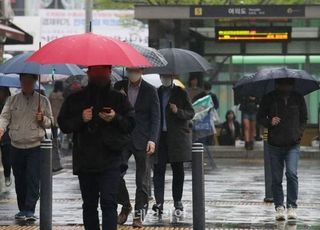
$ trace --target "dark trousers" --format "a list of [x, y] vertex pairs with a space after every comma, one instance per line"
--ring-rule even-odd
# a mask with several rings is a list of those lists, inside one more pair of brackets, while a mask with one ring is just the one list
[[271, 159], [270, 154], [268, 150], [268, 145], [266, 141], [264, 141], [264, 165], [265, 183], [265, 198], [269, 199], [273, 199], [272, 188], [272, 181], [271, 164]]
[[10, 144], [3, 144], [5, 145], [1, 145], [1, 157], [2, 163], [4, 170], [4, 176], [6, 177], [10, 177], [11, 173], [11, 167], [12, 163], [11, 160], [10, 147], [11, 149]]
[[298, 174], [297, 172], [300, 153], [300, 146], [286, 147], [277, 147], [269, 145], [268, 148], [270, 155], [271, 159], [272, 181], [272, 186], [274, 202], [276, 208], [284, 205], [284, 194], [282, 184], [284, 169], [286, 166], [286, 173], [285, 173], [287, 180], [287, 208], [297, 208], [298, 190]]
[[18, 206], [20, 211], [28, 211], [35, 212], [36, 204], [39, 198], [40, 174], [41, 152], [40, 147], [33, 148], [29, 149], [18, 149], [12, 146], [11, 150], [12, 162], [13, 173], [15, 178], [15, 187], [17, 196]]
[[[158, 156], [158, 160], [154, 167], [154, 175], [153, 179], [154, 185], [154, 192], [157, 205], [158, 204], [163, 204], [164, 200], [165, 180], [166, 166], [168, 162], [168, 146], [166, 142], [166, 133], [162, 133], [160, 139], [159, 143]], [[173, 172], [172, 192], [173, 198], [175, 202], [181, 201], [183, 192], [184, 178], [184, 169], [183, 162], [175, 162], [170, 164]]]
[[[127, 164], [130, 157], [133, 155], [135, 159], [136, 165], [136, 183], [135, 206], [135, 212], [136, 216], [144, 215], [148, 208], [148, 195], [149, 197], [148, 188], [148, 183], [147, 179], [148, 175], [147, 173], [148, 165], [148, 160], [147, 155], [145, 150], [136, 150], [132, 144], [128, 149], [124, 151], [123, 156], [124, 162]], [[118, 199], [118, 203], [126, 207], [131, 207], [129, 195], [124, 178], [121, 177], [119, 189]]]
[[80, 173], [78, 177], [79, 178], [80, 186], [83, 202], [83, 216], [84, 226], [86, 230], [100, 230], [99, 221], [98, 207], [99, 197], [100, 199], [100, 205], [102, 212], [102, 230], [117, 230], [117, 198], [120, 176], [120, 169], [108, 169], [101, 173]]

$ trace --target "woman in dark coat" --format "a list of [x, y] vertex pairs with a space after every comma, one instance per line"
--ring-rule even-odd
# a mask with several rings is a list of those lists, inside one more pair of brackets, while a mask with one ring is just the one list
[[183, 206], [181, 201], [182, 197], [184, 180], [184, 169], [183, 162], [191, 161], [192, 133], [191, 124], [191, 120], [194, 116], [194, 111], [189, 97], [186, 91], [179, 87], [173, 84], [173, 77], [169, 75], [161, 76], [162, 86], [158, 91], [160, 101], [161, 113], [161, 124], [160, 129], [161, 131], [159, 145], [157, 162], [154, 167], [154, 190], [156, 202], [152, 209], [158, 214], [162, 214], [163, 210], [164, 196], [164, 188], [165, 180], [166, 164], [170, 162], [173, 172], [173, 195], [174, 205], [177, 210], [183, 211]]
[[[5, 182], [5, 184], [8, 188], [11, 184], [11, 164], [10, 145], [11, 142], [9, 137], [8, 130], [4, 135], [0, 143], [1, 153], [1, 158], [4, 170]], [[0, 114], [2, 110], [8, 97], [12, 95], [11, 94], [10, 91], [8, 87], [0, 87]]]
[[222, 125], [220, 133], [219, 140], [220, 145], [235, 145], [235, 141], [240, 138], [240, 125], [238, 121], [236, 121], [235, 113], [231, 110], [229, 110], [226, 114], [226, 120]]

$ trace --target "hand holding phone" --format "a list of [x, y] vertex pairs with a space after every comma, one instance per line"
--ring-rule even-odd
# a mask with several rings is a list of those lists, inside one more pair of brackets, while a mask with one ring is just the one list
[[116, 114], [114, 110], [112, 108], [108, 107], [105, 107], [101, 110], [103, 111], [99, 113], [99, 117], [105, 121], [108, 122], [110, 122], [115, 118]]

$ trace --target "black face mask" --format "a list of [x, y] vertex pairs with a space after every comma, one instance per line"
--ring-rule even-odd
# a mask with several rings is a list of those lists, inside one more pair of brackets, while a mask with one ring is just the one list
[[89, 83], [90, 85], [95, 87], [102, 88], [106, 87], [109, 83], [110, 82], [109, 77], [104, 77], [98, 76], [100, 77], [92, 77], [89, 79]]

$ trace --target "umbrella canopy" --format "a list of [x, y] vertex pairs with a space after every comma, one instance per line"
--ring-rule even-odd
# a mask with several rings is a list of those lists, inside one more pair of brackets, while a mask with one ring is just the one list
[[319, 89], [319, 82], [312, 76], [303, 70], [290, 69], [286, 68], [266, 68], [259, 71], [255, 74], [251, 76], [244, 77], [237, 82], [234, 88], [235, 96], [237, 98], [248, 96], [262, 97], [264, 95], [275, 90], [276, 88], [275, 80], [283, 78], [291, 78], [295, 79], [295, 83], [294, 90], [302, 95], [306, 95], [310, 93]]
[[37, 63], [33, 62], [26, 62], [26, 60], [34, 53], [32, 52], [27, 52], [22, 54], [21, 54], [14, 57], [5, 62], [4, 64], [0, 65], [0, 73], [9, 74], [15, 73], [18, 74], [33, 74], [37, 75], [42, 74], [52, 74], [52, 73], [64, 75], [85, 75], [85, 74], [78, 66], [74, 65], [67, 64], [51, 65], [41, 65]]
[[[157, 88], [159, 88], [162, 84], [160, 79], [160, 75], [158, 74], [146, 74], [148, 75], [143, 75], [142, 78], [147, 82]], [[185, 88], [184, 84], [179, 80], [178, 79], [174, 79], [173, 82], [176, 86], [178, 86], [182, 88]]]
[[21, 87], [19, 77], [16, 75], [11, 76], [9, 75], [0, 75], [0, 87], [18, 88], [20, 88]]
[[[15, 74], [11, 74], [5, 75], [0, 74], [0, 87], [18, 88], [21, 88], [20, 78], [19, 75]], [[35, 89], [39, 89], [39, 82], [37, 82], [35, 86]], [[40, 88], [41, 90], [45, 90], [45, 88], [40, 83]]]
[[130, 45], [131, 45], [147, 59], [153, 67], [163, 67], [167, 65], [168, 63], [164, 57], [160, 52], [153, 48], [135, 44], [134, 43], [130, 43]]
[[213, 69], [213, 66], [204, 58], [195, 52], [183, 49], [173, 48], [167, 48], [165, 49], [160, 49], [159, 52], [164, 56], [168, 63], [165, 67], [150, 68], [145, 71], [147, 73], [154, 73], [163, 74], [178, 75], [186, 73], [195, 72], [206, 72]]
[[135, 49], [127, 43], [113, 38], [102, 36], [91, 33], [84, 33], [86, 34], [71, 35], [56, 39], [50, 42], [32, 55], [28, 60], [29, 61], [36, 62], [42, 64], [59, 64], [63, 63], [74, 64], [85, 66], [108, 65], [135, 67], [150, 67], [151, 65], [146, 58]]

